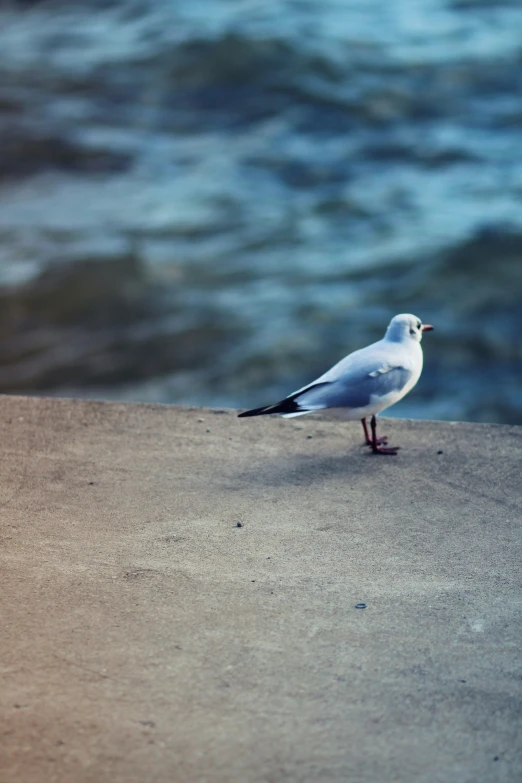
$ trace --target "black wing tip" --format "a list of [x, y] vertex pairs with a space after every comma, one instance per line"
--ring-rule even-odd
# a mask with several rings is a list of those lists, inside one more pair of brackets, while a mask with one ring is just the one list
[[249, 417], [253, 416], [260, 415], [264, 412], [263, 408], [260, 409], [254, 409], [242, 412], [238, 414], [239, 419], [240, 418], [245, 417]]
[[300, 410], [298, 403], [291, 399], [286, 399], [273, 405], [263, 407], [242, 412], [238, 414], [238, 417], [248, 417], [262, 415], [292, 413]]
[[273, 408], [278, 406], [264, 406], [259, 408], [244, 411], [238, 414], [238, 417], [249, 417], [267, 414], [275, 412]]
[[307, 391], [312, 389], [330, 385], [330, 382], [323, 382], [312, 384], [304, 389], [296, 393], [273, 405], [265, 406], [259, 408], [246, 411], [238, 414], [238, 417], [247, 417], [268, 414], [287, 414], [301, 412], [307, 412], [311, 409], [299, 405], [298, 398]]

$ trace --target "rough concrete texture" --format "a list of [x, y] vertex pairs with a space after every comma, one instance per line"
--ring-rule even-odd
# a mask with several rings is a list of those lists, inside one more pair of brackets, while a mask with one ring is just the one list
[[370, 455], [360, 444], [360, 425], [312, 419], [237, 420], [234, 412], [4, 397], [0, 400], [1, 594], [1, 783], [72, 781], [80, 783], [258, 783], [344, 781], [351, 783], [481, 783], [522, 780], [520, 569], [520, 464], [522, 428], [387, 420], [384, 427], [403, 448], [396, 458]]

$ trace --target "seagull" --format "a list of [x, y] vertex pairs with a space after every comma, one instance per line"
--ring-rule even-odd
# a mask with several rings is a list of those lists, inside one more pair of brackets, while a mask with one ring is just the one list
[[[278, 403], [242, 412], [239, 417], [279, 414], [286, 419], [329, 408], [342, 409], [342, 418], [349, 420], [361, 419], [366, 443], [374, 454], [396, 455], [400, 446], [387, 447], [387, 437], [376, 437], [376, 415], [400, 400], [416, 385], [422, 372], [423, 358], [421, 343], [423, 333], [434, 329], [432, 325], [422, 323], [419, 318], [411, 314], [400, 314], [393, 317], [382, 339], [347, 356], [310, 384], [299, 389]], [[366, 419], [371, 416], [370, 435]]]

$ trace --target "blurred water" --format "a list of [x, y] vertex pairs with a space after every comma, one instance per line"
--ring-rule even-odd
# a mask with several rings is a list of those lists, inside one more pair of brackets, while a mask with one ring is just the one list
[[522, 423], [522, 148], [522, 5], [516, 1], [374, 0], [289, 0], [283, 4], [252, 0], [56, 2], [12, 3], [0, 13], [0, 139], [5, 154], [0, 162], [0, 389], [247, 407], [281, 397], [312, 378], [349, 351], [379, 337], [393, 313], [411, 311], [438, 327], [425, 341], [426, 369], [418, 388], [393, 411], [400, 415]]

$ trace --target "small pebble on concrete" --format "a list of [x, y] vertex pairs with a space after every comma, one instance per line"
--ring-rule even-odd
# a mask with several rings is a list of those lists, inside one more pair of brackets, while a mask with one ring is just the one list
[[243, 527], [243, 523], [241, 521], [237, 521], [236, 523], [236, 527], [240, 528]]

